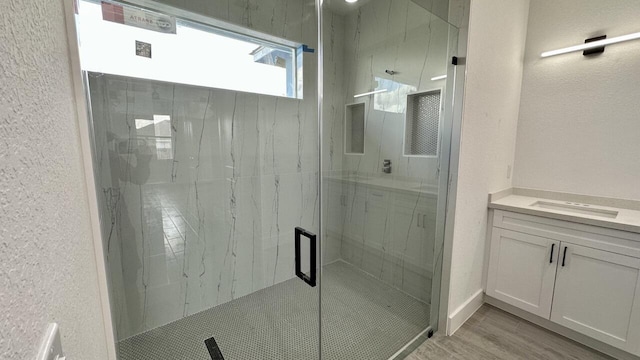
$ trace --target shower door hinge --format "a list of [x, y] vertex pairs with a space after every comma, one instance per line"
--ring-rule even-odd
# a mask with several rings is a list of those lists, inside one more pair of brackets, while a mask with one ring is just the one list
[[464, 57], [458, 57], [454, 56], [453, 58], [452, 56], [452, 64], [455, 65], [465, 65], [466, 63], [466, 58]]
[[304, 44], [299, 47], [299, 51], [306, 53], [315, 53], [315, 49], [311, 48], [307, 45]]

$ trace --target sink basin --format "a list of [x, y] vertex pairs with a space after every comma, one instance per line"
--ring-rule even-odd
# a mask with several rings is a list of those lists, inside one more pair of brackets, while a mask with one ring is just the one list
[[587, 215], [612, 219], [617, 217], [618, 211], [611, 210], [598, 208], [587, 204], [574, 203], [568, 202], [563, 203], [559, 203], [544, 201], [537, 201], [529, 206], [552, 210], [562, 211], [576, 214]]

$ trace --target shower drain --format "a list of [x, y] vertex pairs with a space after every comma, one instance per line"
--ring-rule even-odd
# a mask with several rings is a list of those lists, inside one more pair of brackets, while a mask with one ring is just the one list
[[204, 341], [212, 360], [224, 360], [224, 358], [216, 342], [214, 337], [210, 337], [212, 338], [207, 339]]

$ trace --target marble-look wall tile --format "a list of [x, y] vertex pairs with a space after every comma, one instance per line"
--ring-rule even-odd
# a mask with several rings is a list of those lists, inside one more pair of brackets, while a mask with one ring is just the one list
[[[344, 82], [346, 102], [365, 102], [366, 108], [365, 155], [344, 155], [344, 169], [356, 172], [368, 172], [382, 175], [382, 160], [387, 159], [392, 161], [394, 174], [437, 182], [438, 159], [434, 158], [409, 157], [403, 156], [405, 111], [398, 113], [379, 110], [373, 105], [376, 96], [354, 99], [353, 95], [373, 90], [377, 87], [376, 78], [385, 79], [411, 87], [416, 91], [430, 90], [444, 87], [444, 81], [431, 81], [432, 77], [446, 74], [448, 54], [448, 36], [451, 25], [410, 0], [374, 0], [345, 16], [345, 73], [349, 74]], [[402, 108], [406, 102], [406, 97], [390, 99]], [[386, 70], [395, 71], [394, 75], [389, 75]]]
[[[333, 178], [355, 175], [416, 183], [437, 187], [439, 178], [439, 159], [435, 157], [404, 157], [404, 125], [406, 113], [406, 95], [394, 93], [354, 98], [355, 95], [383, 87], [377, 80], [382, 79], [409, 87], [411, 92], [417, 92], [443, 88], [446, 81], [432, 81], [431, 77], [447, 74], [449, 37], [453, 28], [444, 19], [448, 19], [449, 1], [427, 0], [372, 0], [342, 15], [326, 14], [325, 28], [341, 27], [342, 33], [329, 33], [330, 44], [341, 43], [343, 51], [325, 53], [325, 62], [330, 63], [339, 55], [342, 78], [325, 92], [325, 98], [335, 96], [337, 87], [342, 87], [343, 102], [333, 101], [341, 110], [329, 112], [338, 119], [339, 127], [344, 130], [344, 103], [364, 103], [365, 115], [364, 154], [355, 155], [345, 154], [342, 148], [340, 171], [333, 172]], [[326, 244], [340, 244], [340, 254], [331, 258], [340, 258], [353, 264], [372, 275], [426, 302], [430, 302], [431, 280], [433, 273], [437, 197], [422, 198], [414, 192], [402, 193], [392, 190], [382, 191], [354, 182], [330, 182], [325, 189], [324, 203], [328, 214], [339, 213], [341, 217], [325, 216]], [[392, 174], [383, 174], [384, 159], [392, 160]], [[418, 227], [416, 222], [417, 216], [427, 225]], [[379, 104], [396, 110], [382, 109]]]
[[344, 79], [345, 75], [345, 40], [344, 36], [345, 28], [344, 17], [326, 10], [323, 17], [324, 21], [324, 84], [325, 92], [323, 98], [323, 132], [324, 136], [323, 149], [324, 162], [323, 171], [327, 173], [342, 170], [342, 155], [344, 151], [344, 127], [345, 83]]
[[[299, 100], [96, 74], [90, 75], [97, 176], [112, 301], [118, 336], [120, 340], [294, 277], [293, 228], [297, 225], [319, 233], [318, 140], [316, 54], [304, 55], [304, 100]], [[402, 115], [368, 109], [366, 156], [344, 156], [344, 104], [352, 102], [355, 91], [372, 86], [372, 77], [391, 67], [402, 70], [394, 79], [426, 90], [439, 58], [430, 49], [437, 44], [443, 32], [425, 10], [406, 1], [374, 0], [357, 13], [345, 16], [328, 12], [324, 16], [325, 43], [324, 94], [322, 128], [324, 135], [322, 177], [351, 172], [380, 173], [381, 159], [394, 158], [394, 175], [430, 180], [436, 177], [437, 161], [401, 157]], [[202, 1], [162, 0], [168, 4], [317, 47], [314, 1], [291, 0]], [[345, 223], [365, 214], [350, 213], [341, 204], [349, 189], [331, 189], [325, 181], [323, 245], [325, 263], [343, 257], [403, 289], [403, 282], [424, 285], [420, 278], [413, 280], [406, 264], [383, 253], [366, 253], [355, 245], [350, 247], [344, 236]], [[153, 115], [169, 116], [168, 135], [160, 140], [137, 128], [135, 119], [153, 120]]]
[[412, 0], [415, 4], [419, 5], [433, 14], [437, 16], [446, 21], [450, 21], [449, 14], [450, 2], [456, 0]]
[[[118, 338], [122, 339], [237, 298], [293, 277], [293, 228], [299, 225], [317, 233], [319, 206], [318, 178], [317, 105], [314, 97], [298, 100], [126, 78], [101, 74], [90, 74], [99, 189], [104, 195], [102, 200], [103, 226]], [[135, 119], [152, 122], [154, 115], [169, 116], [169, 121], [144, 127]], [[308, 76], [305, 87], [313, 88], [313, 78]]]
[[157, 0], [162, 3], [245, 27], [290, 40], [304, 43], [315, 46], [316, 42], [316, 27], [315, 0], [214, 0]]
[[[258, 162], [261, 166], [260, 174], [282, 174], [318, 171], [318, 161], [317, 111], [315, 106], [300, 106], [301, 103], [294, 100], [261, 96], [258, 100], [260, 142], [256, 142], [260, 147], [261, 157]], [[208, 1], [160, 0], [170, 5], [206, 15], [263, 32], [306, 44], [313, 48], [317, 48], [315, 1], [306, 0], [298, 1], [284, 0], [262, 1], [253, 0], [241, 1], [232, 0]], [[342, 17], [337, 16], [332, 19], [331, 26], [324, 29], [331, 29], [333, 42], [325, 47], [325, 53], [333, 54], [330, 62], [325, 62], [325, 69], [333, 69], [325, 72], [325, 88], [331, 89], [332, 96], [325, 99], [324, 107], [325, 117], [323, 122], [325, 137], [330, 139], [329, 144], [323, 147], [325, 160], [324, 169], [339, 171], [342, 165], [342, 119], [344, 98], [342, 84], [343, 72], [342, 55], [344, 51], [341, 36], [344, 30]], [[305, 105], [315, 104], [316, 92], [316, 57], [305, 57], [304, 76], [305, 82], [304, 91]]]
[[318, 170], [318, 128], [316, 106], [303, 106], [303, 102], [297, 100], [269, 97], [260, 97], [260, 122], [259, 127], [262, 134], [260, 145], [262, 158], [260, 162], [262, 166], [261, 174], [282, 174], [314, 171]]
[[[322, 149], [323, 153], [322, 176], [329, 177], [342, 172], [343, 166], [344, 138], [344, 114], [345, 94], [344, 81], [345, 73], [344, 58], [345, 48], [344, 33], [345, 25], [343, 16], [332, 12], [325, 7], [323, 15], [324, 44], [323, 48], [324, 52], [323, 83], [324, 88], [323, 101], [323, 117], [322, 121], [323, 137]], [[336, 195], [336, 191], [330, 188], [330, 184], [325, 180], [322, 199], [323, 203], [322, 258], [325, 264], [333, 262], [340, 258], [342, 223], [344, 219], [344, 210], [341, 204], [340, 195]]]
[[466, 27], [468, 26], [470, 7], [470, 0], [450, 0], [449, 11], [449, 23], [450, 23], [458, 28]]
[[[90, 77], [99, 190], [103, 195], [101, 204], [112, 300], [118, 335], [121, 339], [242, 296], [293, 277], [293, 226], [302, 226], [317, 232], [319, 203], [318, 180], [317, 61], [314, 54], [304, 54], [304, 100], [298, 100], [140, 80], [97, 74]], [[301, 43], [317, 48], [315, 1], [284, 0], [248, 1], [225, 0], [207, 1], [160, 0], [167, 4]], [[152, 136], [142, 139], [142, 130], [136, 128], [135, 119], [152, 120], [154, 115], [170, 116], [169, 136], [160, 142]]]

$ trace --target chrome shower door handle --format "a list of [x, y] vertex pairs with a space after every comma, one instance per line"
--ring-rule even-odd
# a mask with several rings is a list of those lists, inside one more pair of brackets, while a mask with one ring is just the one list
[[[299, 227], [295, 227], [295, 270], [296, 276], [303, 280], [312, 287], [315, 287], [317, 283], [316, 254], [316, 235]], [[301, 236], [303, 235], [309, 239], [310, 247], [309, 251], [310, 255], [309, 261], [310, 267], [310, 274], [307, 274], [302, 271], [301, 264]]]

